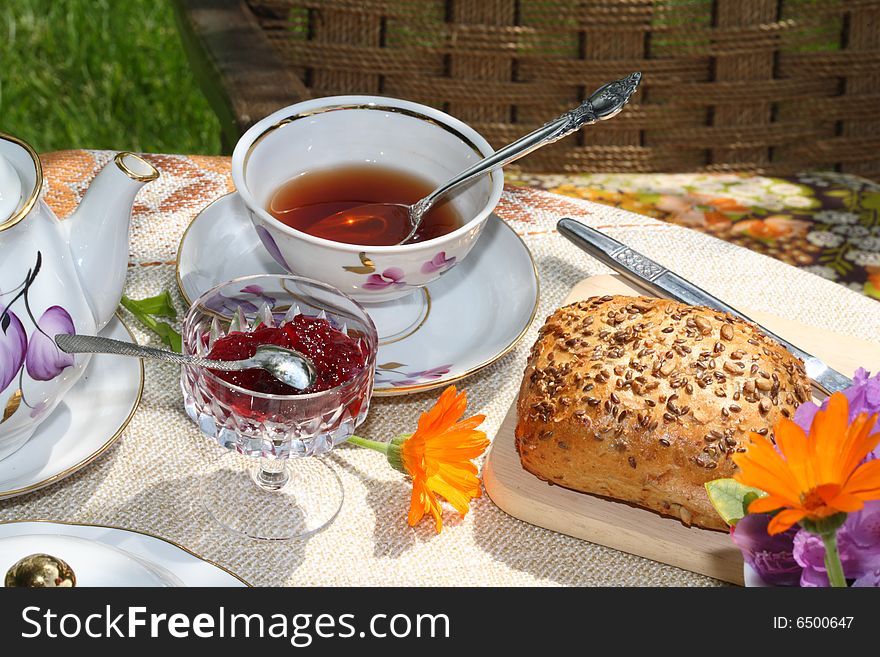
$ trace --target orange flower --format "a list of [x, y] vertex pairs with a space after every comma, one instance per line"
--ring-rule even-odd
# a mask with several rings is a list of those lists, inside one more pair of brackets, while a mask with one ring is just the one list
[[[467, 403], [465, 391], [458, 394], [454, 385], [446, 388], [433, 408], [421, 415], [416, 432], [400, 443], [400, 459], [404, 469], [412, 478], [413, 488], [408, 523], [414, 527], [429, 511], [434, 518], [437, 532], [442, 529], [441, 508], [436, 496], [443, 496], [462, 516], [468, 512], [470, 500], [480, 496], [481, 490], [476, 465], [471, 461], [483, 453], [489, 444], [485, 432], [475, 430], [486, 418], [481, 414], [459, 422], [465, 412]], [[389, 450], [389, 461], [393, 451]]]
[[740, 470], [733, 476], [739, 483], [764, 490], [768, 495], [754, 500], [749, 507], [750, 514], [780, 510], [768, 525], [769, 534], [781, 533], [802, 520], [819, 521], [837, 514], [857, 511], [863, 507], [864, 501], [880, 499], [880, 459], [860, 463], [880, 442], [880, 433], [871, 434], [877, 417], [862, 413], [850, 424], [848, 420], [848, 401], [842, 393], [835, 393], [829, 400], [827, 409], [816, 414], [808, 437], [800, 427], [790, 420], [782, 418], [774, 430], [777, 450], [769, 439], [753, 432], [746, 452], [734, 455], [733, 459]]
[[477, 466], [471, 461], [483, 453], [489, 444], [485, 432], [476, 430], [486, 417], [481, 414], [462, 421], [467, 404], [465, 391], [457, 394], [455, 386], [448, 386], [431, 410], [421, 414], [416, 433], [398, 436], [389, 442], [380, 442], [354, 436], [349, 439], [350, 443], [382, 452], [393, 467], [411, 477], [413, 488], [408, 520], [409, 526], [415, 526], [428, 512], [434, 517], [437, 533], [442, 530], [442, 511], [436, 495], [442, 496], [463, 516], [468, 512], [470, 501], [481, 494], [480, 481], [477, 475]]
[[781, 237], [805, 235], [810, 224], [807, 222], [782, 215], [773, 215], [762, 219], [748, 219], [739, 221], [734, 224], [732, 230], [733, 234], [746, 234], [753, 238], [772, 241]]
[[749, 207], [743, 205], [734, 199], [723, 197], [719, 197], [717, 198], [712, 198], [709, 202], [709, 204], [715, 207], [718, 211], [726, 213], [746, 213], [750, 211]]

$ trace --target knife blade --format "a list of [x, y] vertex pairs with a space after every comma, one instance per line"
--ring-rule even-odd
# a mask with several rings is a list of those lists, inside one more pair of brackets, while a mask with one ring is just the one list
[[819, 389], [828, 394], [845, 389], [853, 383], [850, 379], [827, 365], [820, 359], [799, 348], [711, 294], [613, 238], [599, 231], [570, 218], [563, 218], [556, 224], [560, 234], [607, 266], [620, 274], [626, 279], [658, 296], [672, 299], [690, 305], [701, 305], [730, 314], [756, 325], [764, 334], [776, 341], [804, 362], [807, 375]]

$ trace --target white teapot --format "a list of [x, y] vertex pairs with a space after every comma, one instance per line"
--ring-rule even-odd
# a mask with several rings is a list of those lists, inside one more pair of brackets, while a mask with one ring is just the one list
[[43, 181], [41, 162], [32, 147], [20, 140], [0, 132], [0, 460], [21, 448], [84, 372], [89, 356], [66, 354], [56, 347], [53, 337], [61, 333], [95, 334], [112, 319], [121, 297], [128, 264], [130, 214], [135, 195], [144, 184], [156, 179], [160, 173], [149, 163], [132, 153], [120, 153], [96, 176], [76, 212], [62, 223], [39, 197]]

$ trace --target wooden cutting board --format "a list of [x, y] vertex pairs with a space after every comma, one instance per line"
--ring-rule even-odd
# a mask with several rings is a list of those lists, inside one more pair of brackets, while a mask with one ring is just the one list
[[[521, 466], [514, 442], [516, 412], [514, 404], [508, 413], [492, 444], [483, 469], [483, 479], [488, 495], [505, 512], [526, 522], [623, 551], [737, 584], [743, 584], [743, 563], [740, 553], [726, 533], [684, 526], [677, 520], [626, 504], [550, 485], [525, 471]], [[844, 336], [765, 313], [742, 309], [747, 315], [801, 348], [819, 357], [834, 368], [850, 376], [859, 365], [875, 371], [880, 370], [880, 345]], [[635, 295], [642, 293], [618, 276], [592, 276], [575, 286], [565, 303], [581, 300], [591, 296], [611, 294]]]

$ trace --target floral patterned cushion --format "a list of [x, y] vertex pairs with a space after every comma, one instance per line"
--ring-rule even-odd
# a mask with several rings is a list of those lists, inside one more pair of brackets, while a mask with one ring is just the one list
[[535, 186], [555, 193], [611, 205], [705, 232], [778, 259], [849, 287], [873, 298], [880, 299], [880, 184], [856, 176], [831, 172], [811, 172], [789, 177], [769, 177], [741, 174], [606, 174], [556, 175], [511, 174], [506, 180], [513, 184]]

